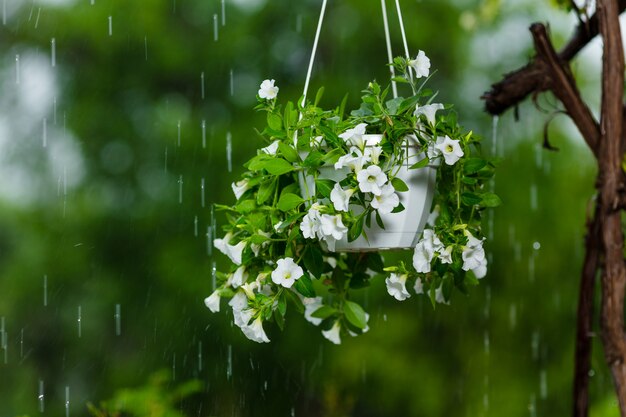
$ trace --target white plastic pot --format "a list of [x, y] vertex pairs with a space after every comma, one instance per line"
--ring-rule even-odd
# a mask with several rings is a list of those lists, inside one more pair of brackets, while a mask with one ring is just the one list
[[[406, 208], [400, 213], [381, 214], [385, 229], [379, 227], [373, 218], [371, 222], [371, 227], [363, 226], [367, 239], [363, 235], [349, 243], [347, 236], [340, 240], [336, 241], [334, 245], [329, 244], [329, 250], [340, 252], [356, 252], [414, 248], [423, 230], [430, 212], [435, 185], [436, 175], [436, 165], [430, 165], [416, 169], [407, 169], [412, 165], [424, 158], [424, 154], [420, 152], [417, 141], [410, 135], [407, 139], [407, 146], [403, 148], [408, 155], [396, 176], [407, 184], [409, 191], [397, 193], [402, 204]], [[346, 177], [347, 170], [335, 170], [333, 166], [325, 166], [320, 168], [319, 178], [339, 181]], [[308, 199], [315, 194], [315, 183], [313, 177], [306, 177], [306, 184], [303, 177], [300, 181], [303, 198]], [[365, 141], [380, 139], [381, 135], [364, 135]], [[356, 213], [363, 208], [359, 206], [350, 206]]]

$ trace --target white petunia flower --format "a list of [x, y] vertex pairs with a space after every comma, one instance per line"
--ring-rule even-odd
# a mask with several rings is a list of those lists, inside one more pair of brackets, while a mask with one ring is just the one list
[[485, 257], [478, 266], [472, 270], [477, 279], [481, 279], [485, 277], [487, 273], [487, 260]]
[[246, 271], [244, 266], [239, 266], [236, 270], [232, 275], [230, 281], [231, 284], [233, 288], [237, 288], [244, 284], [246, 281], [248, 277], [248, 273]]
[[464, 262], [462, 268], [462, 269], [466, 271], [473, 270], [478, 268], [484, 263], [485, 259], [485, 254], [483, 246], [483, 240], [476, 239], [470, 232], [466, 230], [465, 233], [468, 239], [468, 241], [462, 252], [462, 258]]
[[354, 146], [350, 148], [349, 153], [340, 157], [334, 165], [336, 170], [341, 169], [346, 166], [350, 168], [352, 171], [357, 172], [361, 171], [363, 167], [366, 163], [370, 162], [370, 157], [366, 154], [364, 155], [362, 151]]
[[434, 126], [436, 121], [436, 112], [439, 110], [443, 110], [444, 108], [443, 104], [439, 103], [433, 103], [435, 104], [430, 104], [422, 106], [416, 105], [416, 109], [414, 115], [419, 118], [421, 114], [422, 115], [426, 116], [428, 121], [431, 126]]
[[364, 156], [368, 158], [374, 164], [378, 164], [379, 162], [380, 156], [382, 152], [382, 147], [378, 146], [369, 146], [365, 148], [364, 152]]
[[349, 207], [349, 201], [354, 192], [354, 189], [343, 189], [339, 183], [335, 183], [332, 192], [331, 190], [330, 198], [334, 206], [335, 210], [340, 211], [348, 211]]
[[276, 155], [278, 148], [279, 142], [280, 141], [276, 140], [269, 145], [263, 148], [261, 148], [261, 151], [269, 155], [274, 156]]
[[341, 342], [340, 333], [341, 328], [339, 320], [337, 320], [333, 325], [331, 329], [323, 331], [322, 332], [323, 336], [330, 341], [338, 346]]
[[435, 300], [437, 303], [448, 304], [449, 304], [449, 301], [446, 301], [444, 296], [443, 294], [443, 290], [442, 285], [435, 290]]
[[244, 326], [241, 329], [245, 336], [249, 339], [255, 342], [260, 343], [269, 343], [270, 341], [265, 332], [263, 328], [262, 323], [261, 317], [256, 318], [250, 325]]
[[382, 191], [381, 187], [387, 182], [387, 176], [378, 165], [371, 165], [357, 173], [357, 179], [359, 183], [359, 187], [362, 192], [370, 192], [375, 195], [381, 195]]
[[304, 216], [303, 220], [300, 224], [300, 230], [302, 231], [304, 239], [305, 238], [311, 239], [315, 238], [319, 231], [320, 231], [321, 223], [319, 211], [311, 207], [308, 211], [307, 215]]
[[232, 298], [229, 302], [229, 304], [231, 307], [233, 311], [239, 311], [239, 312], [245, 309], [248, 305], [248, 299], [244, 291], [238, 291]]
[[440, 252], [444, 250], [444, 246], [432, 229], [424, 229], [422, 241], [424, 242], [426, 250], [428, 250], [431, 254], [431, 259], [435, 252]]
[[343, 139], [348, 145], [359, 147], [357, 148], [364, 149], [365, 143], [363, 136], [366, 132], [367, 123], [361, 123], [356, 126], [339, 135], [339, 137]]
[[277, 265], [275, 269], [271, 274], [272, 280], [275, 284], [280, 285], [286, 288], [290, 288], [304, 273], [302, 268], [294, 262], [292, 258], [286, 257], [286, 258], [277, 260]]
[[322, 306], [322, 297], [317, 297], [313, 298], [303, 298], [303, 302], [305, 309], [304, 315], [305, 319], [317, 327], [323, 320], [320, 318], [313, 317], [312, 314]]
[[440, 149], [436, 146], [443, 142], [443, 138], [439, 137], [436, 141], [437, 142], [429, 141], [427, 149], [427, 156], [429, 160], [429, 161], [433, 161], [441, 155]]
[[418, 273], [426, 273], [430, 272], [431, 268], [431, 264], [433, 253], [425, 248], [425, 242], [422, 240], [417, 243], [415, 248], [413, 258], [413, 265], [415, 269]]
[[392, 212], [400, 203], [398, 195], [395, 192], [393, 185], [387, 184], [382, 187], [380, 196], [375, 194], [371, 202], [371, 206], [376, 209], [377, 209], [380, 214], [388, 214]]
[[413, 288], [416, 294], [423, 294], [424, 292], [423, 285], [423, 281], [419, 278], [417, 278], [415, 284]]
[[259, 97], [263, 99], [275, 99], [279, 91], [278, 87], [274, 85], [276, 80], [272, 79], [273, 80], [266, 79], [261, 83], [260, 88], [258, 92]]
[[440, 150], [444, 157], [445, 163], [448, 165], [454, 165], [462, 156], [463, 158], [464, 153], [459, 144], [459, 140], [453, 140], [447, 136], [445, 136], [440, 144], [439, 141], [439, 137], [436, 146], [434, 147]]
[[403, 301], [410, 297], [410, 293], [406, 290], [406, 282], [408, 275], [404, 274], [400, 275], [393, 273], [385, 281], [389, 295], [393, 296], [397, 301]]
[[249, 181], [248, 179], [244, 179], [242, 180], [231, 184], [231, 187], [235, 196], [237, 200], [250, 188], [249, 185]]
[[252, 318], [256, 313], [256, 309], [247, 308], [242, 310], [237, 310], [233, 309], [234, 323], [241, 329], [247, 326]]
[[422, 50], [419, 50], [417, 57], [413, 60], [409, 60], [409, 65], [414, 69], [416, 78], [427, 77], [429, 76], [429, 72], [431, 64], [430, 65], [430, 60], [425, 54]]
[[216, 248], [231, 259], [231, 261], [237, 265], [241, 264], [242, 257], [242, 253], [246, 245], [246, 241], [242, 241], [234, 245], [230, 245], [229, 242], [232, 237], [232, 233], [227, 233], [223, 239], [215, 239], [213, 242], [215, 248]]
[[211, 312], [215, 313], [220, 311], [220, 296], [217, 290], [215, 290], [209, 297], [205, 298], [204, 302], [207, 308], [208, 307], [209, 308]]
[[348, 230], [344, 225], [340, 214], [334, 215], [323, 214], [321, 217], [321, 231], [324, 237], [331, 237], [336, 240], [340, 240], [344, 237]]
[[242, 285], [239, 287], [243, 290], [246, 295], [248, 299], [252, 300], [256, 299], [254, 291], [259, 288], [259, 285], [257, 281], [252, 281], [254, 282], [247, 282]]
[[450, 245], [449, 246], [444, 249], [444, 250], [439, 252], [439, 258], [442, 264], [452, 264], [453, 262], [452, 257], [453, 247], [454, 246]]

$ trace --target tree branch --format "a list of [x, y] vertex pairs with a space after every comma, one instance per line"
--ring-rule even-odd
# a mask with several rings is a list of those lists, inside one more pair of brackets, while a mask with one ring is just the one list
[[542, 90], [549, 88], [563, 104], [567, 112], [578, 128], [593, 153], [597, 156], [599, 138], [600, 134], [598, 125], [588, 107], [583, 101], [577, 88], [576, 83], [567, 63], [558, 57], [551, 43], [544, 25], [535, 22], [530, 28], [537, 53], [535, 61], [539, 67], [543, 68], [544, 77]]
[[624, 243], [619, 206], [620, 195], [623, 191], [621, 163], [622, 159], [622, 97], [624, 86], [624, 58], [617, 0], [598, 0], [597, 11], [604, 46], [602, 88], [600, 156], [599, 164], [603, 251], [605, 255], [605, 265], [602, 275], [602, 293], [601, 326], [605, 357], [611, 370], [622, 417], [626, 417], [626, 341], [624, 331], [624, 292], [626, 288], [626, 268], [623, 255]]
[[[491, 90], [485, 93], [482, 97], [485, 101], [485, 108], [491, 115], [500, 115], [510, 108], [516, 106], [530, 94], [544, 90], [540, 88], [543, 84], [544, 74], [540, 64], [534, 59], [530, 63], [523, 67], [506, 75], [502, 81], [492, 85]], [[560, 61], [571, 61], [598, 33], [598, 13], [596, 13], [587, 21], [578, 25], [573, 35], [558, 55]], [[619, 0], [619, 14], [626, 9], [626, 0]]]
[[601, 248], [600, 204], [596, 203], [594, 218], [587, 221], [587, 235], [585, 241], [586, 252], [580, 284], [577, 317], [577, 328], [575, 352], [575, 364], [573, 392], [574, 404], [573, 417], [587, 417], [589, 406], [589, 373], [591, 366], [593, 311], [595, 276], [600, 266]]

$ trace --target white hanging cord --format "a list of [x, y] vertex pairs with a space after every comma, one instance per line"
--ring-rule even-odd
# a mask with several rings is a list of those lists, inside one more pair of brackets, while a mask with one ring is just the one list
[[396, 98], [398, 97], [396, 82], [392, 80], [395, 76], [395, 70], [393, 66], [393, 56], [391, 44], [390, 37], [389, 27], [387, 14], [385, 0], [381, 0], [381, 4], [383, 19], [385, 35], [386, 44], [388, 57], [388, 61], [390, 65], [390, 70], [392, 81], [392, 87], [393, 97]]
[[396, 0], [396, 7], [399, 21], [403, 43], [403, 45], [405, 50], [405, 54], [407, 59], [410, 59], [410, 55], [405, 31], [404, 26], [402, 14], [400, 6], [399, 0]]
[[[406, 36], [400, 4], [398, 0], [395, 1], [400, 26], [403, 43], [406, 58], [409, 60], [411, 59], [408, 47]], [[413, 79], [412, 70], [411, 72], [411, 67], [409, 66], [408, 70], [411, 80]]]
[[306, 97], [311, 76], [314, 61], [318, 43], [318, 41], [322, 26], [326, 7], [327, 3], [327, 0], [323, 0], [322, 6], [320, 14], [317, 28], [316, 32], [312, 51], [310, 59], [304, 87], [303, 94], [302, 106], [305, 106]]

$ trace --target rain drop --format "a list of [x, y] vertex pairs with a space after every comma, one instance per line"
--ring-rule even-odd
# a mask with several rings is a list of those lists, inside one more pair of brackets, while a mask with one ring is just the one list
[[230, 69], [229, 76], [230, 95], [230, 96], [234, 96], [234, 73], [232, 69]]
[[206, 120], [203, 119], [201, 123], [202, 135], [202, 147], [203, 149], [206, 148]]
[[22, 327], [20, 334], [20, 359], [23, 359], [24, 353], [24, 330]]
[[213, 287], [211, 287], [213, 291], [216, 289], [216, 278], [217, 272], [216, 267], [216, 263], [217, 262], [213, 261], [211, 267], [212, 286]]
[[70, 413], [70, 388], [71, 387], [67, 386], [65, 388], [65, 413], [66, 417], [69, 417]]
[[90, 0], [90, 4], [93, 5], [95, 4], [95, 0]]
[[534, 250], [538, 251], [541, 247], [541, 245], [538, 241], [534, 241], [532, 245]]
[[43, 303], [44, 307], [47, 307], [48, 301], [48, 293], [47, 289], [48, 285], [48, 279], [47, 275], [44, 275], [43, 280]]
[[202, 372], [202, 343], [200, 340], [198, 343], [198, 371], [201, 372]]
[[547, 399], [548, 395], [548, 394], [547, 373], [545, 369], [542, 369], [540, 373], [540, 398], [543, 399]]
[[121, 305], [116, 303], [115, 308], [115, 316], [114, 314], [115, 322], [115, 326], [116, 336], [120, 336], [121, 334]]
[[499, 116], [495, 115], [492, 120], [492, 148], [491, 152], [493, 157], [497, 156], [497, 129], [499, 120]]
[[212, 238], [213, 233], [212, 226], [208, 226], [207, 229], [206, 238], [207, 236], [207, 254], [209, 257], [212, 256], [212, 251], [213, 247]]
[[194, 216], [194, 237], [197, 237], [198, 235], [198, 216]]
[[219, 31], [218, 24], [218, 15], [214, 13], [213, 18], [214, 37], [214, 41], [217, 42], [218, 40], [218, 29]]
[[51, 41], [51, 66], [54, 67], [56, 66], [56, 42], [55, 38], [52, 38]]
[[6, 26], [7, 18], [7, 0], [3, 0], [2, 18], [2, 22], [4, 26]]
[[296, 31], [297, 33], [301, 33], [302, 29], [302, 15], [300, 14], [298, 14], [296, 18]]
[[81, 338], [82, 336], [82, 306], [79, 305], [78, 308], [77, 322], [78, 338]]
[[39, 412], [42, 413], [45, 411], [45, 407], [44, 396], [45, 395], [44, 390], [44, 382], [43, 380], [39, 380], [38, 387], [38, 398]]
[[148, 51], [147, 36], [145, 36], [144, 39], [144, 49], [145, 59], [147, 62], [148, 58]]
[[108, 16], [108, 35], [111, 36], [112, 36], [112, 16]]
[[38, 10], [36, 19], [34, 28], [36, 29], [38, 28], [39, 18], [40, 20], [41, 7], [39, 7]]
[[8, 362], [8, 335], [6, 331], [5, 321], [5, 317], [1, 317], [0, 320], [0, 345], [3, 351], [4, 363], [5, 364], [9, 363]]
[[530, 402], [528, 407], [530, 415], [530, 417], [536, 417], [537, 413], [536, 412], [536, 399], [535, 394], [532, 394], [530, 398]]
[[179, 184], [179, 204], [182, 204], [183, 200], [183, 174], [179, 175], [178, 186]]
[[21, 73], [20, 66], [20, 56], [21, 55], [17, 54], [15, 59], [16, 65], [16, 84], [20, 84], [20, 71]]
[[227, 366], [226, 373], [227, 381], [230, 381], [232, 377], [232, 345], [228, 345], [227, 352]]
[[53, 122], [55, 126], [57, 123], [57, 99], [55, 95], [53, 98]]
[[42, 127], [42, 144], [43, 148], [46, 148], [47, 146], [47, 119], [45, 118], [43, 118]]
[[232, 172], [232, 136], [231, 131], [227, 132], [226, 141], [226, 142], [227, 164], [228, 172]]
[[201, 74], [201, 99], [204, 100], [205, 98], [205, 74], [203, 71]]
[[221, 20], [222, 26], [225, 26], [226, 22], [226, 15], [225, 0], [221, 0]]
[[172, 367], [172, 381], [175, 381], [176, 379], [176, 355], [174, 352], [173, 356]]
[[201, 207], [204, 208], [205, 206], [205, 180], [203, 177], [201, 180]]

